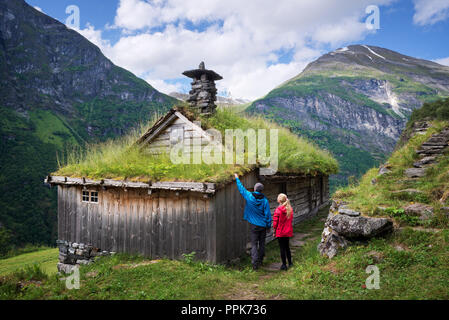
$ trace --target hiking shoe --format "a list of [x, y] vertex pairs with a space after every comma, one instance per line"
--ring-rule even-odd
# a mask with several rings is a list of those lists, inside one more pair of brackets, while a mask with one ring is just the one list
[[292, 266], [294, 265], [292, 261], [290, 264], [289, 262], [288, 268], [294, 267]]
[[254, 264], [253, 263], [252, 268], [254, 271], [258, 270], [259, 267], [258, 264]]
[[287, 267], [284, 263], [280, 268], [281, 271], [286, 271], [287, 269]]

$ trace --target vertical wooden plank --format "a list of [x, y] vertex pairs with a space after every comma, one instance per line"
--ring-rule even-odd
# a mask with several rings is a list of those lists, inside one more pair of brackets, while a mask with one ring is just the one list
[[123, 252], [123, 242], [122, 235], [123, 231], [122, 230], [124, 227], [124, 215], [123, 200], [124, 202], [123, 194], [123, 190], [120, 189], [116, 191], [118, 192], [116, 196], [117, 196], [118, 205], [117, 207], [118, 213], [117, 238], [117, 243], [118, 251]]
[[226, 220], [223, 213], [223, 209], [226, 204], [225, 189], [221, 189], [217, 195], [217, 201], [215, 211], [216, 211], [217, 223], [216, 234], [217, 232], [217, 246], [216, 248], [217, 252], [217, 256], [218, 262], [222, 262], [226, 261], [226, 231], [227, 233], [226, 224]]
[[117, 194], [115, 189], [114, 192], [110, 191], [109, 193], [113, 204], [112, 206], [113, 214], [112, 221], [111, 225], [112, 231], [111, 237], [112, 249], [114, 252], [118, 252], [118, 247], [119, 225], [119, 198]]
[[107, 193], [105, 190], [100, 190], [99, 195], [99, 201], [101, 201], [102, 205], [102, 213], [101, 211], [102, 219], [102, 230], [101, 237], [102, 249], [107, 251], [111, 251], [110, 238], [111, 231], [109, 227], [109, 223], [111, 210], [111, 203], [108, 198]]
[[104, 192], [105, 197], [107, 197], [108, 205], [108, 215], [107, 230], [107, 234], [106, 236], [108, 245], [109, 251], [115, 251], [113, 250], [114, 244], [114, 240], [113, 227], [115, 207], [114, 204], [114, 200], [110, 193], [106, 189]]
[[181, 221], [180, 232], [180, 251], [181, 255], [184, 254], [189, 253], [187, 252], [188, 232], [188, 198], [187, 194], [183, 194], [181, 198], [180, 205], [180, 217]]
[[136, 252], [137, 254], [137, 237], [138, 207], [138, 203], [136, 195], [136, 191], [132, 190], [133, 191], [128, 191], [128, 193], [130, 197], [130, 234], [131, 232], [130, 240], [130, 252], [135, 254]]
[[173, 229], [172, 250], [172, 254], [175, 260], [180, 258], [180, 240], [182, 235], [181, 234], [181, 225], [182, 221], [181, 220], [182, 218], [180, 213], [181, 213], [180, 207], [181, 199], [182, 194], [181, 193], [176, 197], [174, 198], [172, 206], [173, 206]]
[[188, 194], [187, 193], [183, 202], [183, 207], [185, 220], [186, 240], [184, 246], [184, 253], [187, 254], [191, 253], [194, 250], [192, 246], [192, 234], [191, 230], [192, 230], [191, 226], [191, 222], [190, 218], [191, 214], [190, 201], [189, 202], [190, 195]]
[[200, 211], [201, 219], [201, 229], [200, 227], [201, 233], [201, 245], [203, 253], [203, 259], [207, 259], [207, 254], [208, 250], [207, 246], [208, 228], [207, 229], [208, 223], [207, 200], [207, 198], [202, 197], [201, 200], [201, 213]]
[[159, 218], [160, 214], [159, 207], [159, 193], [157, 193], [157, 194], [153, 196], [152, 207], [152, 239], [151, 244], [152, 256], [153, 258], [160, 257], [159, 244]]
[[189, 194], [189, 221], [188, 221], [190, 240], [190, 252], [197, 252], [196, 237], [196, 226], [194, 222], [195, 218], [196, 210], [196, 199], [193, 198], [191, 194]]
[[82, 213], [82, 209], [80, 203], [81, 202], [80, 197], [80, 188], [76, 187], [74, 189], [74, 200], [76, 207], [76, 231], [75, 240], [77, 243], [81, 243], [81, 225]]
[[58, 199], [58, 240], [65, 240], [64, 227], [65, 218], [64, 213], [65, 213], [64, 208], [65, 203], [64, 202], [63, 193], [64, 191], [62, 186], [58, 185], [58, 189], [57, 193]]
[[123, 237], [124, 243], [124, 252], [130, 253], [131, 243], [131, 237], [132, 233], [131, 226], [132, 203], [132, 201], [130, 200], [129, 191], [124, 192], [124, 196], [126, 204], [124, 205], [125, 211], [125, 219], [126, 223], [125, 224]]
[[74, 187], [69, 187], [67, 197], [69, 208], [69, 229], [68, 227], [69, 234], [69, 238], [71, 242], [76, 242], [76, 214], [74, 206], [74, 197], [73, 195], [74, 191]]
[[167, 205], [166, 196], [165, 192], [160, 195], [159, 202], [160, 215], [159, 232], [159, 250], [161, 254], [162, 257], [167, 257], [166, 247], [167, 227]]
[[124, 236], [125, 231], [124, 231], [126, 223], [126, 208], [125, 193], [122, 188], [118, 192], [119, 203], [118, 210], [119, 208], [118, 217], [119, 215], [118, 223], [118, 247], [120, 252], [124, 252], [125, 247], [124, 244]]
[[139, 194], [139, 210], [138, 231], [138, 253], [142, 255], [145, 255], [145, 240], [144, 235], [146, 223], [145, 225], [145, 200], [144, 191], [140, 191]]
[[216, 263], [216, 235], [215, 228], [216, 226], [214, 216], [215, 218], [215, 213], [213, 209], [214, 207], [215, 196], [207, 199], [206, 204], [206, 209], [205, 207], [207, 218], [206, 235], [207, 253], [207, 257], [208, 261], [212, 263]]
[[[99, 198], [97, 204], [93, 204], [95, 205], [96, 216], [97, 220], [96, 225], [97, 223], [96, 240], [99, 248], [103, 250], [105, 250], [104, 246], [102, 242], [103, 223], [103, 219], [104, 207], [103, 209], [104, 202]], [[96, 190], [98, 194], [100, 198], [100, 191]]]
[[144, 204], [143, 208], [144, 222], [143, 240], [144, 244], [143, 243], [144, 249], [144, 255], [147, 257], [151, 257], [151, 219], [150, 221], [151, 215], [151, 198], [148, 194], [144, 198]]
[[89, 244], [89, 240], [88, 235], [89, 235], [88, 224], [88, 210], [87, 205], [83, 202], [82, 201], [82, 190], [80, 187], [80, 194], [81, 198], [79, 198], [81, 211], [81, 243], [88, 244]]
[[166, 199], [167, 213], [166, 212], [167, 217], [165, 230], [166, 234], [165, 250], [166, 252], [167, 257], [171, 258], [172, 259], [174, 258], [172, 245], [173, 243], [173, 235], [174, 237], [173, 228], [174, 225], [173, 220], [173, 201], [174, 197], [172, 192]]

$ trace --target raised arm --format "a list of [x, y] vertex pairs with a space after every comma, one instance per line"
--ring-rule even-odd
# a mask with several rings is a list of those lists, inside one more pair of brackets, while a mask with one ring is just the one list
[[251, 191], [250, 193], [243, 185], [239, 179], [237, 175], [235, 175], [237, 186], [239, 191], [244, 198], [246, 200], [250, 199], [251, 195]]

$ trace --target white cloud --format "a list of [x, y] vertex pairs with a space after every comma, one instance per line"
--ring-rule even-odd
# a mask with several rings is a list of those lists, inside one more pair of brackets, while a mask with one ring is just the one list
[[[233, 97], [255, 99], [267, 93], [276, 86], [300, 73], [307, 63], [318, 57], [329, 46], [336, 48], [344, 43], [362, 40], [370, 31], [365, 26], [363, 19], [366, 15], [365, 10], [368, 5], [389, 5], [394, 0], [298, 1], [286, 1], [282, 2], [271, 0], [244, 1], [238, 0], [164, 0], [149, 1], [135, 0], [120, 0], [113, 26], [107, 27], [121, 29], [121, 37], [114, 45], [102, 39], [102, 33], [90, 26], [79, 32], [98, 45], [113, 62], [148, 80], [151, 84], [165, 92], [174, 89], [172, 85], [162, 80], [182, 78], [181, 73], [187, 69], [194, 68], [203, 60], [207, 66], [224, 76], [224, 80], [217, 83], [219, 90], [231, 92]], [[292, 59], [283, 60], [280, 52], [291, 52]]]
[[414, 0], [414, 4], [415, 12], [413, 19], [414, 23], [418, 25], [431, 25], [443, 20], [449, 18], [449, 0]]
[[449, 57], [445, 57], [447, 58], [443, 58], [434, 60], [434, 62], [438, 63], [442, 65], [449, 66]]
[[157, 79], [145, 78], [146, 81], [157, 90], [164, 93], [169, 94], [175, 92], [181, 92], [182, 90], [182, 84], [178, 83], [172, 84], [166, 82], [166, 81], [159, 79]]

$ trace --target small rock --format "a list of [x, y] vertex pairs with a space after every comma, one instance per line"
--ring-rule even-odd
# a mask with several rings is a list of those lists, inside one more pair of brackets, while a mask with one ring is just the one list
[[410, 189], [412, 188], [408, 189], [407, 189], [390, 192], [393, 194], [422, 194], [423, 192], [419, 190], [415, 189]]
[[321, 255], [326, 255], [331, 260], [338, 252], [339, 248], [346, 248], [348, 244], [345, 238], [340, 235], [327, 227], [323, 231], [323, 236], [321, 241], [318, 246], [318, 250]]
[[383, 261], [384, 259], [384, 254], [380, 252], [375, 251], [371, 251], [366, 254], [366, 255], [372, 258], [374, 262], [375, 263], [379, 263]]
[[392, 171], [387, 168], [388, 167], [382, 166], [381, 168], [380, 166], [379, 173], [378, 171], [379, 175], [383, 175], [391, 172]]
[[405, 214], [413, 216], [419, 216], [421, 220], [424, 220], [429, 218], [433, 216], [434, 211], [432, 207], [428, 205], [417, 203], [413, 204], [411, 204], [405, 207], [404, 206], [404, 210]]
[[441, 210], [441, 212], [445, 215], [449, 217], [449, 207], [442, 207]]
[[356, 210], [346, 209], [341, 209], [337, 212], [339, 212], [339, 214], [343, 214], [348, 216], [352, 216], [355, 217], [360, 216], [360, 212], [354, 211]]
[[373, 185], [377, 184], [377, 180], [378, 179], [374, 178], [371, 180], [371, 184]]
[[426, 173], [426, 168], [410, 168], [405, 171], [405, 175], [410, 178], [415, 178], [424, 177]]
[[60, 273], [71, 274], [76, 267], [77, 269], [77, 266], [72, 264], [57, 263], [57, 268]]

